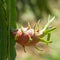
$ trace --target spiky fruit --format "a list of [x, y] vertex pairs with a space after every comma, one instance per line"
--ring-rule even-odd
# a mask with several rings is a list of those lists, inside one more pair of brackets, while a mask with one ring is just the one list
[[[36, 44], [39, 40], [38, 37], [39, 36], [34, 34], [34, 29], [27, 29], [26, 32], [25, 30], [23, 34], [21, 30], [22, 29], [19, 29], [16, 34], [16, 38], [17, 36], [16, 41], [16, 42], [22, 45], [23, 46], [25, 46], [36, 45]], [[23, 29], [25, 29], [24, 27]]]
[[[13, 33], [15, 36], [16, 42], [23, 46], [35, 46], [37, 43], [42, 41], [43, 42], [47, 43], [47, 44], [51, 42], [49, 39], [50, 37], [50, 32], [56, 28], [48, 28], [49, 24], [53, 21], [55, 17], [54, 17], [49, 21], [48, 22], [42, 30], [39, 30], [40, 26], [39, 28], [39, 21], [37, 24], [35, 24], [34, 28], [31, 28], [29, 23], [27, 28], [23, 27], [22, 27], [19, 29], [13, 32]], [[48, 40], [44, 40], [43, 37], [46, 35], [48, 35]], [[36, 28], [37, 26], [38, 28]]]

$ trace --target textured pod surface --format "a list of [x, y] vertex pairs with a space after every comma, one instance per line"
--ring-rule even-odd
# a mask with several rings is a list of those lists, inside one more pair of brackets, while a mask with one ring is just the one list
[[[40, 22], [39, 24], [40, 21], [39, 20], [37, 24], [35, 24], [34, 28], [31, 28], [29, 23], [28, 22], [28, 26], [29, 27], [25, 28], [21, 26], [20, 30], [19, 28], [18, 31], [15, 32], [14, 35], [15, 33], [16, 42], [23, 46], [33, 46], [37, 44], [39, 42], [43, 42], [47, 44], [51, 42], [52, 41], [48, 41], [50, 40], [50, 36], [49, 33], [57, 28], [54, 27], [48, 28], [49, 24], [53, 23], [52, 22], [55, 18], [56, 17], [51, 18], [41, 31], [39, 26]], [[46, 35], [48, 35], [48, 39], [46, 40], [42, 38]]]
[[[20, 28], [19, 31], [18, 29], [16, 36], [17, 34], [16, 42], [24, 46], [28, 46], [35, 45], [39, 40], [38, 41], [38, 36], [34, 35], [34, 29], [27, 29], [26, 32], [25, 30], [23, 34]], [[26, 28], [25, 27], [25, 29], [26, 29]]]

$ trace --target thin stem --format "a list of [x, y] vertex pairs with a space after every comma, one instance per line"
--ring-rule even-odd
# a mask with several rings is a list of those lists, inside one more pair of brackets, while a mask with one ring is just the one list
[[46, 30], [50, 23], [51, 24], [53, 20], [54, 22], [55, 17], [55, 15], [51, 20], [47, 21], [49, 22], [47, 23], [42, 31], [43, 32]]

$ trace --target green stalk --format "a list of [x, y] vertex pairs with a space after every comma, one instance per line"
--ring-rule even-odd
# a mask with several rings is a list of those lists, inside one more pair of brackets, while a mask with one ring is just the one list
[[16, 29], [16, 0], [6, 0], [7, 9], [6, 14], [7, 12], [7, 16], [8, 28], [8, 60], [15, 60], [16, 55], [15, 46], [14, 48], [15, 44], [15, 40], [14, 37], [10, 31], [11, 28]]
[[0, 60], [6, 60], [7, 56], [7, 31], [6, 18], [6, 13], [4, 7], [4, 1], [2, 0], [0, 0]]
[[47, 29], [50, 24], [54, 21], [55, 17], [55, 16], [50, 20], [49, 20], [47, 24], [45, 26], [42, 31], [43, 32]]

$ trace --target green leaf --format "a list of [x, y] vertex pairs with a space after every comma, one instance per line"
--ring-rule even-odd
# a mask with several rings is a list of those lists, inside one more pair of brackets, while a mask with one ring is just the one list
[[39, 38], [40, 42], [43, 42], [47, 44], [50, 43], [52, 43], [52, 41], [48, 41], [43, 39], [44, 38]]
[[51, 33], [48, 33], [47, 37], [47, 41], [51, 41], [50, 40]]
[[55, 16], [49, 20], [48, 21], [47, 23], [42, 30], [43, 33], [54, 20], [55, 18]]
[[7, 8], [6, 9], [7, 17], [8, 29], [8, 60], [15, 60], [16, 54], [15, 48], [14, 45], [15, 47], [15, 42], [16, 42], [14, 37], [10, 31], [11, 28], [16, 29], [16, 0], [5, 0], [6, 2]]
[[3, 0], [0, 0], [0, 60], [6, 60], [7, 56], [7, 28], [6, 19], [6, 15], [4, 7], [4, 4]]
[[42, 35], [39, 37], [43, 37], [51, 32], [57, 28], [53, 27], [51, 28], [50, 28], [44, 31]]

